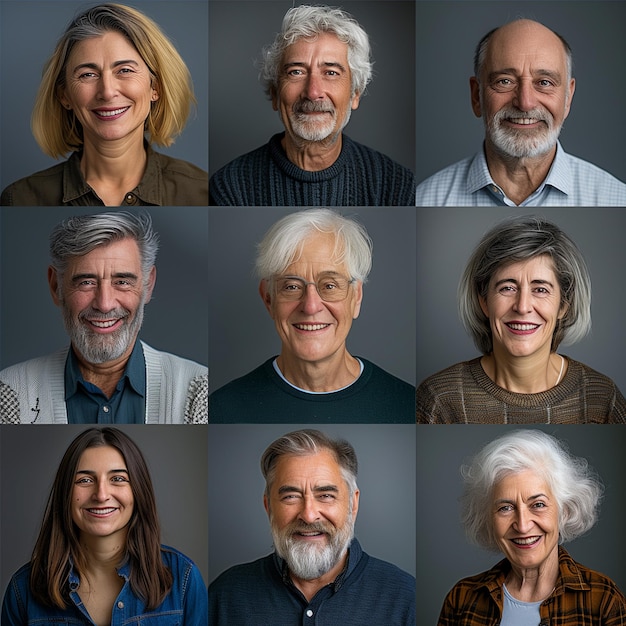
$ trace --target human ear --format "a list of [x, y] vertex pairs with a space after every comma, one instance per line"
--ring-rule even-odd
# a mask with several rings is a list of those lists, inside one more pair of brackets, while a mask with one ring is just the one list
[[47, 274], [49, 287], [52, 298], [55, 305], [61, 306], [61, 300], [58, 294], [58, 288], [59, 286], [58, 281], [57, 270], [53, 266], [49, 266]]
[[264, 303], [264, 304], [273, 320], [272, 304], [271, 295], [268, 282], [266, 279], [260, 280], [259, 289], [259, 293]]
[[470, 85], [471, 103], [472, 109], [476, 117], [482, 117], [482, 110], [480, 100], [480, 84], [477, 78], [474, 76], [470, 78]]

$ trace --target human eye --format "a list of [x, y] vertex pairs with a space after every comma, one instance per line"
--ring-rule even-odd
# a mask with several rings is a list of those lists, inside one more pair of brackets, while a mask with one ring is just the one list
[[339, 281], [329, 278], [325, 278], [318, 281], [318, 285], [321, 290], [330, 291], [340, 289]]
[[501, 293], [505, 295], [511, 294], [515, 293], [515, 287], [512, 285], [502, 285], [498, 290], [500, 294]]
[[280, 290], [284, 292], [291, 293], [299, 293], [302, 289], [302, 284], [300, 281], [293, 279], [289, 279], [281, 282], [279, 286]]
[[509, 77], [501, 77], [494, 79], [492, 85], [495, 90], [502, 92], [509, 91], [514, 88], [515, 84], [513, 79]]
[[75, 484], [78, 485], [88, 485], [92, 483], [93, 483], [93, 479], [91, 477], [85, 476], [81, 476], [75, 480]]
[[115, 475], [111, 477], [111, 482], [119, 484], [122, 483], [128, 483], [129, 481], [127, 477], [123, 475]]
[[286, 72], [288, 77], [292, 77], [296, 78], [304, 76], [305, 72], [303, 68], [295, 67], [290, 69]]

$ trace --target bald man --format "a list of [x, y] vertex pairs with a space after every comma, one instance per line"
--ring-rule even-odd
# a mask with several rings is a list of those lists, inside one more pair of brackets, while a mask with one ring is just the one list
[[450, 166], [430, 177], [417, 187], [416, 206], [626, 206], [626, 185], [600, 168], [564, 152], [558, 140], [562, 126], [569, 113], [575, 90], [575, 80], [572, 76], [572, 52], [567, 42], [558, 34], [535, 21], [520, 19], [490, 31], [477, 45], [474, 62], [474, 75], [470, 80], [472, 110], [477, 117], [482, 117], [485, 125], [485, 139], [482, 150], [474, 156]]

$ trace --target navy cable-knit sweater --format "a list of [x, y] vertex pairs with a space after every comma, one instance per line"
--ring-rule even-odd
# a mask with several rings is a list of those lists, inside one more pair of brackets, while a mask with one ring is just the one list
[[320, 171], [305, 171], [293, 164], [287, 157], [281, 143], [284, 132], [273, 136], [267, 144], [232, 161], [215, 173], [210, 180], [210, 204], [221, 206], [415, 206], [416, 181], [412, 172], [383, 154], [353, 141], [344, 134], [342, 138], [342, 149], [338, 158], [330, 167]]

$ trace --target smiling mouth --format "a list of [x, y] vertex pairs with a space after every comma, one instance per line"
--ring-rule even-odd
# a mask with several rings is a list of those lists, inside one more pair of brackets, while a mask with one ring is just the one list
[[325, 324], [293, 324], [294, 327], [300, 330], [307, 331], [315, 331], [324, 329], [330, 326], [330, 324]]
[[507, 118], [507, 122], [508, 121], [515, 124], [522, 125], [531, 125], [539, 122], [543, 120], [541, 120], [536, 118], [527, 118], [524, 117], [520, 118]]
[[100, 117], [112, 117], [118, 115], [126, 111], [131, 107], [124, 107], [119, 109], [109, 110], [94, 110], [94, 113]]
[[533, 545], [539, 542], [542, 536], [533, 536], [535, 537], [530, 537], [514, 539], [511, 540], [514, 544], [522, 546], [528, 546]]
[[118, 509], [113, 507], [108, 507], [110, 508], [100, 508], [102, 509], [95, 508], [87, 509], [88, 512], [94, 515], [107, 515], [116, 511]]
[[540, 325], [536, 324], [531, 324], [525, 323], [527, 324], [513, 323], [506, 323], [506, 326], [512, 330], [519, 331], [530, 331], [538, 329]]
[[88, 320], [90, 324], [94, 325], [98, 328], [109, 328], [116, 324], [119, 320], [120, 319], [115, 319], [113, 320], [100, 321], [92, 320]]

